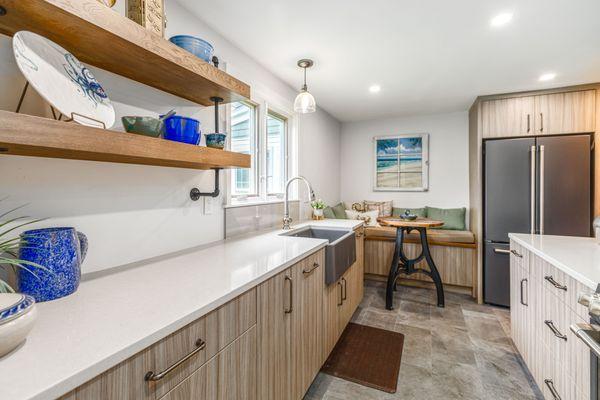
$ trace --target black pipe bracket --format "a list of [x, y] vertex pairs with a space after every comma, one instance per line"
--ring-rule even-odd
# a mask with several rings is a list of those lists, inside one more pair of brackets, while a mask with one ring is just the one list
[[219, 184], [219, 173], [222, 168], [214, 168], [215, 174], [214, 188], [215, 188], [213, 192], [202, 192], [197, 188], [191, 189], [190, 193], [190, 197], [192, 201], [196, 201], [200, 199], [200, 197], [218, 197], [220, 193]]

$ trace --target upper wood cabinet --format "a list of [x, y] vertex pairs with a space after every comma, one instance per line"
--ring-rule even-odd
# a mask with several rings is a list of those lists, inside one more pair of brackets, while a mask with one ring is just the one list
[[535, 96], [535, 135], [546, 134], [587, 133], [595, 131], [596, 90], [587, 90], [571, 92]]
[[481, 105], [482, 123], [482, 134], [484, 138], [488, 138], [510, 136], [523, 136], [533, 134], [534, 97], [518, 97], [505, 99], [483, 101]]
[[596, 107], [596, 90], [576, 91], [543, 95], [518, 97], [494, 100], [486, 100], [481, 102], [481, 129], [483, 138], [507, 137], [518, 136], [554, 134], [586, 133], [595, 131]]

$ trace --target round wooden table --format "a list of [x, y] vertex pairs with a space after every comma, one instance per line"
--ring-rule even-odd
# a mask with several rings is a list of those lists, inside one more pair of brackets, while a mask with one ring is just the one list
[[[396, 282], [399, 275], [402, 274], [409, 276], [416, 273], [421, 273], [430, 277], [433, 281], [436, 287], [437, 293], [437, 303], [438, 307], [444, 307], [444, 293], [442, 281], [431, 255], [428, 243], [427, 234], [427, 228], [438, 227], [445, 225], [442, 221], [432, 220], [424, 218], [418, 218], [412, 221], [398, 218], [382, 218], [378, 221], [383, 225], [397, 228], [394, 254], [387, 281], [386, 298], [386, 309], [393, 310], [393, 293], [396, 288]], [[417, 257], [413, 259], [407, 258], [403, 251], [404, 233], [408, 234], [414, 230], [418, 231], [420, 235], [420, 241], [422, 248], [421, 254]], [[419, 263], [422, 259], [425, 259], [430, 269], [415, 268], [415, 264]]]

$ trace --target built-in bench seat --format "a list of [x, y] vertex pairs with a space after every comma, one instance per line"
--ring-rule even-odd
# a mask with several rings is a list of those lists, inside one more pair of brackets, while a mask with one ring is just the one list
[[[458, 230], [428, 229], [428, 242], [433, 259], [439, 271], [446, 290], [470, 293], [475, 298], [476, 292], [477, 246], [474, 233], [468, 231]], [[365, 227], [365, 277], [369, 279], [384, 280], [388, 275], [395, 245], [396, 231], [395, 227]], [[414, 231], [405, 236], [404, 245], [405, 254], [411, 258], [419, 256], [421, 249], [418, 232]], [[422, 274], [414, 274], [408, 279], [401, 279], [401, 283], [419, 286], [429, 286], [430, 278]], [[416, 265], [420, 268], [428, 269], [427, 264], [423, 261]]]
[[[472, 244], [475, 248], [475, 235], [470, 231], [435, 229], [428, 229], [427, 232], [429, 244], [435, 243], [450, 246], [457, 244]], [[365, 227], [365, 234], [366, 238], [377, 239], [377, 238], [384, 239], [390, 238], [395, 239], [396, 235], [396, 228], [383, 226], [378, 227]], [[404, 237], [406, 242], [419, 242], [419, 234], [417, 231], [413, 231]]]

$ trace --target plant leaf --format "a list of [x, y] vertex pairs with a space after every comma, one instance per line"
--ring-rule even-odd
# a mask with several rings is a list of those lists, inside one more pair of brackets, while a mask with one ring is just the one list
[[[12, 209], [8, 211], [3, 213], [4, 214], [0, 214], [0, 218], [2, 218], [18, 210], [27, 206], [27, 204], [26, 204], [19, 206]], [[0, 201], [2, 201], [6, 199], [5, 197], [4, 199], [0, 199]]]
[[[0, 232], [0, 237], [2, 237], [8, 233], [17, 229], [21, 227], [43, 221], [45, 219], [38, 219], [36, 220], [35, 220], [23, 223], [16, 226], [1, 233]], [[27, 217], [19, 217], [5, 223], [1, 224], [0, 223], [0, 228], [10, 222], [22, 219]]]
[[0, 293], [14, 293], [14, 291], [10, 285], [1, 279], [0, 280]]

